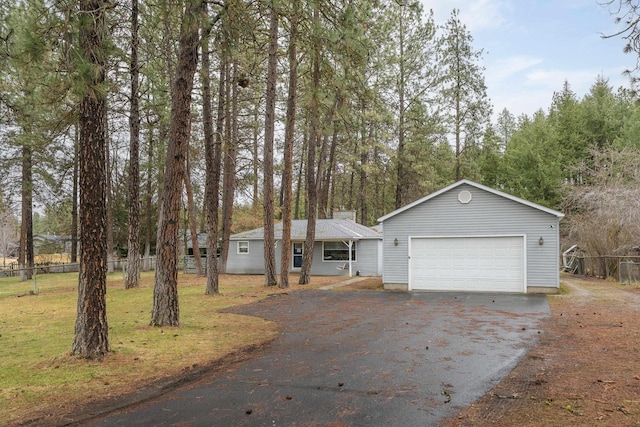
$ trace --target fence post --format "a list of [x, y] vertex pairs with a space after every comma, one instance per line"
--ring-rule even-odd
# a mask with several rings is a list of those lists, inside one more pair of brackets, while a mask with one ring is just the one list
[[36, 295], [38, 294], [37, 277], [37, 267], [35, 267], [33, 273], [34, 286], [34, 290], [33, 291], [34, 295]]

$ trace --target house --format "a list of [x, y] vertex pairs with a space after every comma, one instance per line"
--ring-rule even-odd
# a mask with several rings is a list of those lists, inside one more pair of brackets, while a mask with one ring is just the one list
[[[347, 275], [378, 276], [382, 274], [382, 234], [349, 219], [318, 219], [316, 223], [315, 241], [311, 275]], [[232, 274], [264, 274], [264, 228], [260, 228], [235, 234], [230, 237], [230, 245], [226, 271]], [[292, 220], [289, 272], [299, 272], [301, 268], [307, 227], [307, 220]], [[282, 223], [277, 223], [274, 228], [276, 243], [276, 265], [278, 275], [280, 271], [282, 236]]]
[[386, 289], [448, 291], [532, 292], [549, 293], [557, 292], [559, 285], [559, 220], [565, 215], [553, 210], [468, 180], [462, 180], [379, 218], [384, 230], [383, 247], [384, 252], [383, 281]]

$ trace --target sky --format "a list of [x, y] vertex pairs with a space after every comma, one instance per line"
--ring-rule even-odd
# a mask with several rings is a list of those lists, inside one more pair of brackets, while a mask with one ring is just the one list
[[494, 116], [505, 108], [517, 117], [522, 114], [531, 115], [539, 109], [548, 110], [551, 104], [553, 93], [562, 90], [565, 79], [580, 100], [587, 93], [599, 75], [604, 76], [615, 91], [620, 86], [629, 87], [628, 78], [623, 75], [624, 71], [635, 67], [636, 55], [622, 53], [626, 41], [619, 37], [604, 39], [602, 34], [613, 34], [619, 29], [609, 8], [600, 6], [603, 0], [421, 0], [426, 10], [433, 9], [436, 24], [444, 24], [449, 17], [453, 8], [459, 9], [461, 22], [465, 24], [474, 39], [475, 50], [484, 49], [482, 64], [485, 68], [485, 80], [488, 94], [494, 107]]

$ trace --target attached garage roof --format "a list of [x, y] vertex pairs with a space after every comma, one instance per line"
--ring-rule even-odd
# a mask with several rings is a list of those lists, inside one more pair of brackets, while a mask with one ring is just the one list
[[451, 185], [422, 198], [392, 212], [382, 217], [378, 218], [377, 222], [383, 222], [418, 205], [465, 184], [485, 191], [530, 207], [560, 218], [564, 217], [563, 213], [554, 210], [543, 206], [520, 198], [491, 188], [474, 182], [469, 180], [463, 179]]

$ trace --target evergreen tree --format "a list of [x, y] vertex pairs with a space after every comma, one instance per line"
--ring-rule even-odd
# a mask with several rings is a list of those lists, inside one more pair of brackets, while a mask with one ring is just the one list
[[[423, 22], [423, 11], [420, 3], [407, 3], [403, 1], [398, 3], [396, 12], [387, 16], [393, 26], [391, 37], [393, 54], [391, 58], [394, 73], [397, 77], [396, 89], [397, 101], [397, 134], [398, 142], [396, 154], [397, 166], [395, 208], [399, 208], [407, 203], [407, 193], [412, 186], [416, 186], [420, 179], [410, 179], [413, 174], [412, 166], [430, 162], [426, 150], [422, 150], [422, 156], [415, 156], [421, 145], [427, 145], [435, 128], [429, 126], [433, 121], [433, 108], [429, 108], [429, 104], [433, 102], [435, 88], [440, 82], [435, 42], [435, 26], [431, 12]], [[427, 132], [421, 131], [426, 128]]]
[[513, 134], [516, 130], [517, 124], [515, 117], [505, 107], [499, 114], [496, 121], [495, 130], [498, 140], [501, 153], [506, 150]]
[[[441, 46], [442, 64], [444, 68], [443, 74], [442, 95], [446, 110], [447, 120], [454, 142], [456, 162], [455, 173], [455, 179], [460, 180], [465, 174], [463, 167], [463, 156], [479, 152], [473, 149], [479, 147], [483, 133], [491, 114], [491, 106], [486, 93], [486, 87], [483, 74], [483, 68], [478, 63], [482, 56], [483, 50], [476, 51], [473, 47], [473, 38], [459, 18], [459, 11], [454, 9], [449, 19], [443, 27], [443, 34], [440, 42]], [[466, 163], [471, 164], [476, 160], [469, 158]]]
[[[205, 196], [207, 241], [207, 269], [206, 274], [207, 280], [205, 294], [212, 295], [219, 293], [219, 271], [217, 250], [218, 246], [218, 232], [220, 169], [220, 161], [221, 151], [219, 141], [214, 135], [213, 129], [214, 125], [212, 107], [211, 80], [210, 76], [211, 70], [209, 46], [209, 37], [204, 37], [202, 41], [202, 65], [201, 70], [203, 114], [203, 126], [205, 150], [206, 170]], [[205, 12], [208, 6], [205, 5]]]
[[199, 32], [204, 9], [204, 2], [200, 0], [188, 0], [183, 11], [179, 43], [178, 58], [175, 75], [172, 85], [171, 117], [163, 189], [163, 200], [159, 230], [158, 254], [154, 290], [153, 308], [151, 316], [151, 326], [179, 326], [179, 308], [177, 287], [179, 218], [183, 179], [185, 172], [185, 162], [189, 138], [191, 110], [191, 95], [198, 60]]
[[269, 45], [268, 52], [268, 66], [266, 88], [265, 131], [264, 144], [264, 162], [263, 195], [264, 217], [264, 252], [265, 286], [277, 286], [276, 263], [275, 259], [274, 214], [273, 153], [274, 145], [276, 98], [277, 70], [278, 28], [279, 18], [275, 6], [275, 0], [271, 0], [270, 11]]
[[100, 358], [110, 351], [108, 339], [108, 328], [106, 312], [106, 263], [107, 259], [106, 246], [106, 187], [106, 88], [106, 73], [108, 30], [106, 23], [107, 4], [101, 0], [80, 0], [78, 12], [79, 17], [79, 49], [80, 61], [78, 65], [81, 98], [79, 108], [80, 210], [81, 214], [80, 233], [81, 243], [79, 285], [75, 338], [72, 351], [76, 355], [87, 358]]
[[289, 267], [291, 256], [291, 239], [293, 167], [293, 158], [297, 99], [297, 78], [298, 60], [297, 55], [298, 27], [300, 0], [293, 0], [289, 18], [290, 23], [288, 53], [289, 75], [286, 118], [285, 123], [282, 187], [282, 240], [281, 253], [280, 288], [289, 288]]
[[522, 122], [520, 127], [513, 135], [506, 150], [501, 164], [499, 181], [506, 192], [549, 207], [557, 207], [561, 197], [561, 188], [563, 181], [563, 167], [558, 138], [550, 121], [541, 110], [534, 114], [533, 118]]
[[139, 74], [138, 51], [139, 39], [138, 24], [138, 0], [132, 0], [131, 5], [131, 52], [130, 63], [131, 91], [129, 124], [130, 122], [129, 173], [128, 246], [127, 267], [127, 276], [125, 282], [125, 288], [134, 288], [139, 286], [140, 264], [140, 193], [139, 158], [140, 124], [139, 95]]
[[562, 91], [554, 93], [552, 104], [548, 117], [549, 123], [554, 129], [562, 161], [562, 168], [564, 177], [571, 181], [579, 181], [581, 177], [575, 176], [575, 166], [589, 154], [589, 144], [585, 137], [583, 130], [585, 125], [581, 111], [580, 104], [568, 81], [564, 81]]

